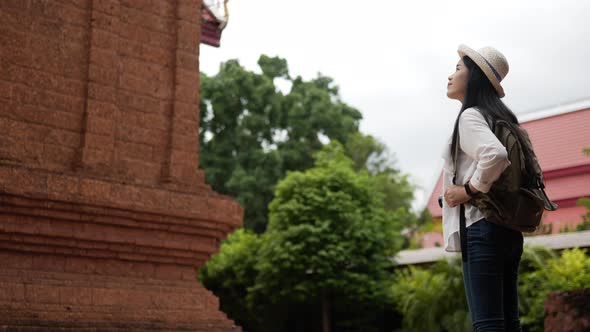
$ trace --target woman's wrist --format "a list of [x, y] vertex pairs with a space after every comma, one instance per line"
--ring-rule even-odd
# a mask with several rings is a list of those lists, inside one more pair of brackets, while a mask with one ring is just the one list
[[473, 187], [468, 181], [464, 186], [466, 193], [469, 197], [474, 197], [474, 195], [479, 191]]

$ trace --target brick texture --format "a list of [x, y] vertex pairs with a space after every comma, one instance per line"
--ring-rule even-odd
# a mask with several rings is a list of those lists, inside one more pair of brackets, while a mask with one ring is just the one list
[[590, 288], [568, 291], [554, 292], [549, 295], [545, 303], [545, 309], [544, 332], [585, 332], [590, 331]]
[[198, 331], [227, 332], [241, 330], [219, 310], [218, 300], [197, 282], [197, 270], [218, 250], [220, 241], [230, 232], [241, 225], [243, 212], [236, 202], [211, 190], [198, 167], [200, 2], [196, 0], [159, 1], [148, 0], [0, 0], [0, 182], [0, 331]]

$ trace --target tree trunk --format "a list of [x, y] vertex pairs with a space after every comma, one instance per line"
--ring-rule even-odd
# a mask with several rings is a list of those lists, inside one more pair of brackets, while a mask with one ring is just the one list
[[323, 328], [323, 332], [330, 332], [330, 304], [328, 299], [327, 298], [325, 293], [323, 293], [322, 298], [322, 316]]

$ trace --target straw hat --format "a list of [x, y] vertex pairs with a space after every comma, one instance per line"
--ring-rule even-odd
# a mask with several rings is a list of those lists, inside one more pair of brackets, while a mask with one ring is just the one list
[[500, 98], [504, 97], [505, 95], [504, 91], [500, 83], [505, 77], [509, 70], [509, 66], [505, 56], [493, 47], [486, 47], [482, 48], [477, 51], [474, 50], [465, 45], [459, 45], [458, 52], [461, 57], [467, 56], [479, 66], [497, 91]]

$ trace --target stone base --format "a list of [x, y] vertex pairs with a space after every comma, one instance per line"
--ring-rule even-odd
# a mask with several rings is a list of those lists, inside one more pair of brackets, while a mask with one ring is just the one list
[[590, 288], [561, 292], [555, 292], [550, 294], [545, 303], [544, 332], [586, 332], [590, 331]]
[[178, 192], [170, 189], [154, 188], [36, 170], [0, 167], [0, 205], [0, 331], [191, 331], [223, 332], [242, 331], [219, 310], [218, 299], [197, 281], [197, 271], [218, 248], [222, 238], [240, 223], [241, 210], [235, 202], [213, 193], [201, 192]]
[[218, 309], [218, 299], [197, 282], [195, 270], [168, 264], [159, 264], [128, 262], [111, 259], [93, 259], [71, 256], [8, 252], [1, 252], [0, 259], [3, 263], [0, 272], [0, 331], [169, 331], [211, 331], [227, 332], [240, 330]]

